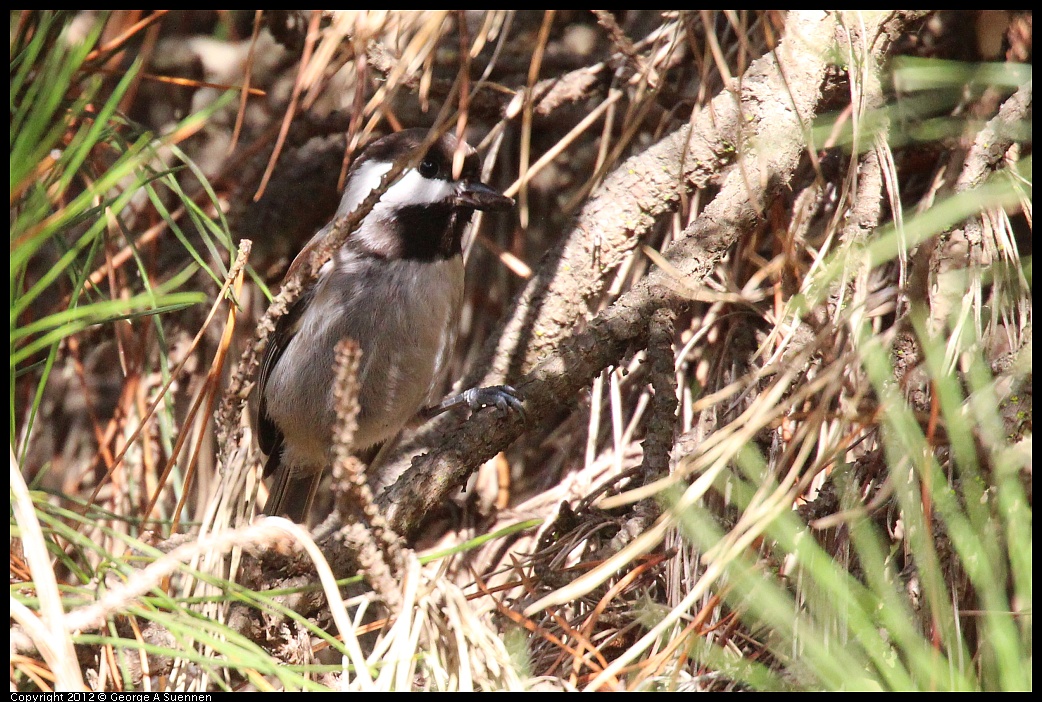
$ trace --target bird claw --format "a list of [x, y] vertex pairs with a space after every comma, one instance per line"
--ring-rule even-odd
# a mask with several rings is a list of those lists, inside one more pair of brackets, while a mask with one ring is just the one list
[[481, 388], [472, 388], [462, 393], [463, 399], [472, 411], [477, 411], [486, 407], [494, 406], [502, 414], [507, 414], [511, 411], [518, 412], [524, 419], [525, 411], [519, 393], [515, 388], [509, 385], [498, 385]]
[[509, 385], [498, 385], [486, 387], [469, 389], [457, 395], [447, 398], [437, 405], [426, 410], [424, 414], [430, 418], [461, 405], [466, 405], [473, 413], [487, 407], [495, 407], [500, 414], [505, 416], [512, 411], [518, 413], [527, 423], [527, 416], [523, 406], [520, 393], [513, 387]]

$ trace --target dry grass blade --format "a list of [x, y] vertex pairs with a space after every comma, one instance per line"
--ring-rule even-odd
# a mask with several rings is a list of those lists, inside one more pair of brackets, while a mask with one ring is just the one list
[[39, 617], [18, 601], [11, 601], [12, 618], [25, 629], [26, 634], [43, 657], [53, 674], [56, 689], [73, 691], [86, 689], [76, 657], [58, 586], [50, 565], [46, 543], [34, 510], [32, 500], [12, 450], [10, 454], [10, 481], [13, 497], [12, 503], [16, 521], [22, 534], [23, 550], [40, 599], [40, 612]]

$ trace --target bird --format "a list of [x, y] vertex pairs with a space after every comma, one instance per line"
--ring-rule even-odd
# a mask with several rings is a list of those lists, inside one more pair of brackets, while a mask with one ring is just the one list
[[480, 180], [481, 159], [474, 148], [447, 132], [422, 153], [428, 130], [417, 128], [395, 132], [371, 142], [354, 161], [347, 175], [343, 196], [333, 220], [311, 239], [291, 263], [287, 278], [330, 233], [336, 220], [350, 214], [379, 184], [396, 163], [409, 163], [342, 245], [320, 269], [315, 280], [277, 321], [261, 364], [257, 386], [259, 397], [256, 427], [259, 447], [267, 455], [263, 476], [273, 481], [262, 512], [303, 522], [308, 518], [324, 469], [330, 465], [334, 419], [334, 348], [343, 337], [353, 339], [362, 350], [358, 374], [359, 412], [351, 449], [359, 452], [392, 439], [414, 416], [429, 417], [464, 403], [473, 410], [486, 406], [523, 411], [517, 391], [508, 385], [472, 389], [430, 406], [442, 383], [456, 339], [464, 289], [463, 235], [475, 211], [508, 211], [514, 201]]

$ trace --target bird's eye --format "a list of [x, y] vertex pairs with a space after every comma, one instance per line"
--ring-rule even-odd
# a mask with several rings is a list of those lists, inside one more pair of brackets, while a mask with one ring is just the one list
[[424, 159], [419, 165], [419, 173], [425, 178], [433, 178], [438, 175], [439, 169], [438, 164], [434, 161], [430, 159]]

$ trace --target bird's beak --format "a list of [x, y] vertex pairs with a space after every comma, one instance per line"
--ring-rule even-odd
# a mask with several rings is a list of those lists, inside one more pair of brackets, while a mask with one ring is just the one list
[[511, 208], [514, 204], [514, 200], [502, 194], [493, 188], [481, 182], [465, 182], [457, 195], [457, 202], [462, 206], [480, 210], [505, 210]]

